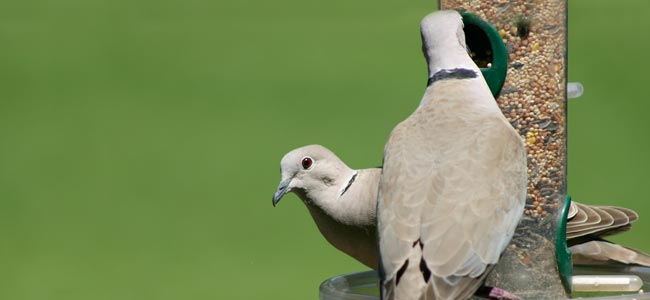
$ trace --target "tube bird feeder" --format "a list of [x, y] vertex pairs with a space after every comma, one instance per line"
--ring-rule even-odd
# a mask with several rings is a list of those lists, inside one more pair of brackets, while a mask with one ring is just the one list
[[[571, 275], [570, 254], [563, 252], [563, 238], [558, 236], [561, 221], [566, 217], [561, 213], [568, 203], [566, 177], [566, 141], [567, 13], [566, 0], [525, 1], [507, 0], [439, 0], [440, 9], [453, 9], [473, 14], [492, 24], [502, 39], [508, 55], [507, 76], [499, 93], [495, 95], [499, 106], [512, 125], [524, 139], [528, 152], [528, 190], [524, 214], [511, 243], [486, 281], [487, 285], [503, 288], [526, 299], [566, 299], [570, 291], [569, 279]], [[471, 54], [481, 68], [492, 68], [490, 64], [497, 53], [488, 47], [480, 47]], [[473, 40], [481, 40], [481, 31], [466, 31], [469, 49]]]

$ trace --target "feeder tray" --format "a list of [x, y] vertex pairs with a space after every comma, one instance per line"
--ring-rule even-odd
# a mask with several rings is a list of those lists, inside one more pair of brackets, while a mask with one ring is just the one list
[[[367, 271], [333, 277], [323, 282], [320, 286], [320, 290], [319, 294], [320, 300], [375, 300], [379, 299], [378, 276], [375, 271]], [[650, 290], [650, 268], [646, 267], [622, 265], [622, 264], [609, 263], [607, 264], [599, 264], [574, 266], [573, 270], [575, 275], [637, 275], [643, 282], [643, 286], [641, 290]], [[650, 293], [634, 292], [626, 294], [616, 293], [583, 293], [577, 292], [574, 296], [587, 300], [636, 300], [650, 299]]]

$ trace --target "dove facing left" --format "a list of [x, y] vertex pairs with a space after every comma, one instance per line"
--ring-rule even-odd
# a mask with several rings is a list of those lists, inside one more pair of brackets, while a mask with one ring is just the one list
[[310, 145], [293, 150], [286, 154], [281, 161], [281, 181], [273, 197], [273, 206], [277, 205], [285, 194], [291, 192], [297, 195], [306, 206], [322, 235], [335, 247], [371, 268], [376, 269], [378, 261], [376, 235], [376, 197], [369, 197], [365, 195], [376, 195], [378, 186], [378, 180], [381, 169], [352, 170], [333, 153], [321, 145]]

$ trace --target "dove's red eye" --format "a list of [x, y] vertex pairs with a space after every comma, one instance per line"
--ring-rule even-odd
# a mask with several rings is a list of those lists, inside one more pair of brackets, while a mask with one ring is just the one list
[[302, 165], [303, 169], [308, 169], [312, 166], [313, 160], [309, 157], [304, 157], [302, 160]]

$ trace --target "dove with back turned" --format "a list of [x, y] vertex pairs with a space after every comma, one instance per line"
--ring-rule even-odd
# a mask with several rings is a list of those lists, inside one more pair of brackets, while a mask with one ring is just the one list
[[421, 23], [423, 50], [428, 63], [429, 81], [420, 105], [412, 114], [393, 129], [384, 150], [384, 160], [379, 186], [377, 213], [380, 260], [380, 286], [382, 299], [468, 299], [480, 287], [488, 270], [495, 264], [508, 244], [523, 213], [526, 195], [527, 177], [526, 152], [521, 138], [503, 115], [496, 103], [479, 69], [467, 53], [461, 15], [455, 11], [439, 11], [426, 16]]

